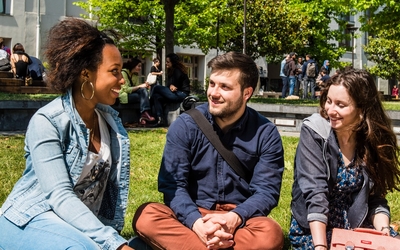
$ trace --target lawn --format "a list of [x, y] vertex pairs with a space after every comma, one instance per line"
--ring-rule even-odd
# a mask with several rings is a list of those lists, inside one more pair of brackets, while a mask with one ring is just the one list
[[[130, 224], [135, 211], [139, 205], [145, 202], [152, 201], [162, 202], [162, 196], [157, 190], [157, 175], [160, 162], [165, 141], [166, 129], [155, 129], [157, 130], [135, 131], [130, 131], [129, 135], [131, 142], [131, 177], [129, 201], [126, 217], [126, 224], [122, 232], [123, 237], [130, 238], [133, 234]], [[0, 180], [2, 184], [2, 188], [0, 191], [0, 204], [2, 204], [15, 183], [23, 172], [25, 163], [23, 155], [24, 139], [24, 135], [17, 135], [15, 136], [0, 136], [0, 161], [2, 165], [0, 169]], [[290, 224], [290, 210], [291, 190], [293, 174], [293, 162], [296, 148], [298, 141], [298, 137], [289, 137], [283, 136], [282, 138], [285, 151], [285, 168], [279, 204], [272, 212], [270, 216], [276, 220], [282, 227], [286, 235]], [[391, 208], [393, 221], [400, 221], [400, 193], [396, 192], [388, 196], [389, 202]], [[285, 249], [289, 249], [289, 244], [286, 236]]]

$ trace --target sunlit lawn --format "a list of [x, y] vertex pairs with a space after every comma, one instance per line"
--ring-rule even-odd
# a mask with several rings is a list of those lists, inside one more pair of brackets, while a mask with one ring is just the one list
[[[134, 213], [138, 206], [145, 202], [152, 201], [162, 202], [162, 196], [157, 190], [157, 175], [160, 162], [165, 141], [166, 129], [155, 129], [157, 130], [134, 131], [130, 131], [129, 135], [131, 142], [131, 177], [129, 201], [126, 218], [126, 224], [122, 232], [123, 237], [130, 238], [133, 234], [131, 227], [131, 223]], [[0, 180], [2, 184], [0, 191], [0, 204], [2, 204], [15, 183], [23, 172], [25, 162], [23, 149], [24, 143], [24, 135], [18, 135], [16, 136], [0, 136]], [[291, 190], [293, 174], [293, 162], [295, 151], [298, 141], [298, 137], [290, 137], [282, 136], [285, 152], [285, 168], [280, 199], [278, 207], [273, 210], [270, 216], [280, 223], [286, 235], [290, 224], [290, 210]], [[388, 196], [391, 207], [393, 221], [400, 221], [400, 194], [397, 192]], [[286, 236], [285, 249], [289, 249], [289, 244]]]

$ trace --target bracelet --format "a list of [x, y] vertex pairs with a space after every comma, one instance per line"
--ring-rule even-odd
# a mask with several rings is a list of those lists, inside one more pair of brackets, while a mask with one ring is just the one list
[[390, 226], [385, 226], [381, 228], [381, 231], [385, 230], [383, 229], [388, 229], [390, 232]]
[[327, 246], [323, 244], [318, 244], [313, 246], [315, 247], [313, 248], [319, 247], [323, 247], [327, 249]]

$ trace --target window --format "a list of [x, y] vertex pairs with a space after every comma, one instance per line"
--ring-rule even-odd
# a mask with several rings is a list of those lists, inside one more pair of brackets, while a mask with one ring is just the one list
[[191, 82], [199, 80], [198, 79], [198, 56], [186, 55], [181, 55], [181, 58], [183, 63], [187, 68], [188, 72], [188, 76]]
[[351, 29], [354, 28], [354, 16], [352, 16], [350, 14], [346, 15], [342, 15], [341, 18], [343, 21], [348, 22], [344, 31], [344, 35], [347, 37], [338, 43], [340, 47], [345, 47], [347, 51], [351, 51], [352, 49], [352, 36]]
[[1, 14], [5, 14], [6, 0], [0, 0], [0, 12]]

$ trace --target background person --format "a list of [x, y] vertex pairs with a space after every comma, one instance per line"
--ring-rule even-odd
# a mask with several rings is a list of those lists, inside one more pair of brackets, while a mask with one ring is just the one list
[[295, 52], [291, 52], [289, 55], [289, 59], [285, 60], [287, 61], [285, 62], [289, 64], [290, 71], [289, 69], [289, 96], [292, 96], [294, 93], [296, 82], [296, 62], [295, 62], [297, 54]]
[[316, 77], [317, 77], [319, 73], [317, 69], [317, 64], [315, 60], [314, 59], [313, 60], [311, 55], [307, 54], [306, 57], [306, 61], [303, 65], [302, 68], [302, 75], [304, 87], [303, 88], [303, 99], [307, 99], [310, 90], [311, 94], [310, 98], [313, 100], [317, 99], [316, 98], [315, 94], [316, 82]]
[[154, 86], [152, 91], [151, 100], [154, 105], [154, 107], [157, 117], [159, 126], [165, 125], [166, 121], [164, 114], [164, 109], [162, 105], [175, 102], [182, 102], [184, 98], [188, 96], [190, 92], [190, 81], [187, 74], [187, 69], [185, 65], [181, 62], [179, 56], [174, 53], [169, 53], [171, 54], [166, 55], [166, 66], [167, 70], [166, 79], [166, 86], [158, 85]]
[[394, 85], [391, 92], [391, 96], [397, 99], [398, 99], [399, 91], [398, 87], [396, 86], [398, 85]]
[[51, 71], [46, 82], [55, 89], [60, 91], [64, 94], [38, 110], [31, 119], [26, 133], [25, 144], [26, 169], [1, 208], [0, 225], [0, 249], [131, 249], [124, 238], [118, 234], [123, 228], [129, 188], [130, 162], [129, 138], [116, 113], [110, 106], [116, 101], [121, 86], [124, 82], [121, 72], [122, 68], [122, 57], [114, 42], [106, 35], [82, 20], [69, 18], [60, 22], [50, 29], [45, 54]]
[[11, 66], [8, 53], [3, 49], [2, 48], [4, 47], [2, 38], [0, 38], [0, 71], [9, 71], [11, 70]]
[[303, 86], [302, 81], [303, 83], [302, 74], [302, 66], [304, 62], [303, 63], [303, 58], [300, 56], [297, 61], [296, 66], [296, 83], [294, 93], [294, 95], [299, 96], [301, 86], [302, 88]]
[[12, 51], [12, 55], [10, 57], [11, 68], [15, 78], [23, 79], [24, 80], [28, 74], [29, 73], [28, 69], [28, 65], [32, 63], [32, 62], [28, 54], [26, 54], [23, 45], [19, 43], [16, 43], [13, 47]]
[[5, 45], [4, 43], [4, 39], [2, 38], [0, 38], [0, 49], [6, 51], [8, 55], [9, 58], [11, 56], [11, 52], [10, 48]]
[[287, 61], [290, 57], [289, 53], [281, 62], [280, 75], [280, 76], [282, 80], [282, 95], [281, 93], [282, 98], [286, 98], [286, 95], [288, 91], [289, 80], [288, 76], [285, 75], [283, 71], [286, 63]]
[[34, 80], [43, 80], [43, 76], [45, 72], [45, 69], [40, 59], [37, 58], [32, 56], [29, 56], [32, 62], [32, 63], [28, 65], [28, 68], [29, 74], [32, 78]]
[[321, 71], [322, 69], [326, 69], [326, 73], [329, 77], [331, 71], [330, 64], [329, 60], [324, 60], [323, 64], [320, 70]]
[[[294, 249], [306, 249], [325, 250], [329, 248], [333, 228], [353, 229], [359, 227], [374, 228], [391, 236], [398, 235], [389, 225], [390, 213], [385, 195], [390, 191], [399, 190], [399, 180], [400, 176], [397, 139], [392, 129], [391, 121], [384, 110], [373, 78], [365, 70], [351, 69], [334, 75], [323, 90], [320, 100], [320, 114], [315, 114], [309, 118], [312, 123], [302, 126], [299, 143], [296, 153], [294, 179], [291, 208], [292, 218], [289, 234], [290, 240]], [[330, 131], [326, 141], [321, 135], [321, 131]]]
[[160, 61], [158, 58], [154, 58], [153, 61], [153, 65], [150, 70], [150, 71], [153, 75], [157, 75], [157, 80], [156, 85], [161, 85], [162, 83], [162, 76], [163, 72], [161, 68]]
[[283, 149], [279, 133], [274, 124], [246, 105], [258, 83], [258, 69], [251, 57], [237, 52], [230, 52], [213, 58], [208, 64], [211, 69], [210, 81], [207, 93], [208, 103], [196, 107], [206, 118], [225, 146], [236, 154], [243, 167], [252, 173], [250, 180], [244, 180], [234, 171], [209, 142], [190, 115], [184, 113], [169, 127], [158, 179], [159, 191], [163, 193], [165, 205], [157, 203], [148, 203], [141, 206], [134, 216], [133, 227], [137, 234], [154, 249], [217, 249], [221, 248], [238, 249], [281, 249], [283, 245], [283, 234], [279, 224], [267, 216], [278, 203], [284, 164]]
[[139, 74], [142, 68], [142, 62], [137, 58], [132, 58], [127, 61], [123, 66], [122, 74], [124, 78], [125, 83], [121, 88], [119, 95], [119, 99], [120, 103], [124, 104], [131, 103], [140, 103], [140, 108], [141, 116], [139, 120], [139, 124], [145, 125], [149, 122], [154, 122], [155, 118], [149, 114], [150, 110], [151, 110], [148, 90], [149, 86], [147, 82], [140, 84], [139, 81]]

